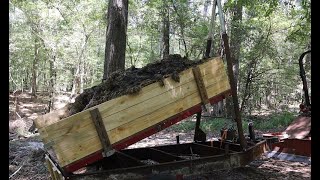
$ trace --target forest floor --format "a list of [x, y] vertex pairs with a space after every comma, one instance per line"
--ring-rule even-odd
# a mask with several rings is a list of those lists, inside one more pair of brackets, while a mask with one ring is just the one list
[[[39, 95], [36, 99], [31, 97], [29, 93], [22, 93], [15, 96], [19, 97], [17, 102], [14, 95], [9, 94], [9, 176], [11, 179], [26, 180], [32, 179], [33, 180], [42, 179], [40, 180], [51, 179], [46, 167], [44, 160], [44, 155], [43, 144], [38, 134], [33, 134], [28, 131], [32, 124], [32, 121], [40, 115], [46, 113], [47, 101], [48, 101], [45, 95], [41, 96]], [[243, 179], [288, 179], [292, 180], [311, 179], [311, 164], [309, 163], [286, 161], [267, 157], [263, 155], [245, 167], [237, 168], [230, 170], [215, 171], [192, 179], [234, 179], [238, 180]], [[131, 148], [169, 144], [174, 144], [176, 141], [175, 137], [179, 134], [181, 143], [188, 142], [192, 142], [193, 138], [193, 131], [186, 131], [188, 132], [179, 131], [172, 126], [139, 142], [128, 147]], [[69, 102], [68, 96], [66, 95], [56, 96], [57, 103], [54, 105], [59, 108]], [[213, 139], [219, 137], [219, 132], [207, 133], [207, 139]], [[278, 132], [279, 128], [261, 131], [257, 129], [257, 133], [272, 132]]]

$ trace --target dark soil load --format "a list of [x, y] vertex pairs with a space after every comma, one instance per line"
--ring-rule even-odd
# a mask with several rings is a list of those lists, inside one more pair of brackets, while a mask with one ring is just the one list
[[85, 90], [76, 98], [74, 103], [68, 105], [69, 112], [66, 117], [82, 111], [89, 108], [123, 95], [130, 94], [134, 94], [140, 91], [141, 88], [153, 83], [158, 82], [163, 86], [163, 79], [167, 77], [171, 77], [175, 81], [179, 82], [179, 73], [184, 70], [202, 63], [206, 61], [204, 59], [197, 61], [190, 60], [177, 54], [176, 54], [168, 56], [170, 57], [151, 63], [141, 68], [137, 68], [133, 67], [129, 68], [124, 71], [118, 71], [113, 73], [109, 76], [107, 80], [98, 85]]

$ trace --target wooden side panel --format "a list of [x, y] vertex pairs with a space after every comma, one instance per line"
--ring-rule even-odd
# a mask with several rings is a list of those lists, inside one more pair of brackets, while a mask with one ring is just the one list
[[[191, 68], [180, 73], [180, 83], [175, 82], [169, 78], [165, 79], [165, 86], [161, 87], [158, 83], [154, 83], [142, 89], [138, 95], [126, 95], [106, 102], [94, 107], [99, 109], [104, 123], [107, 127], [107, 131], [111, 144], [115, 143], [131, 136], [170, 117], [194, 106], [200, 103], [201, 101]], [[88, 155], [98, 151], [102, 149], [97, 133], [91, 119], [89, 109], [88, 109], [56, 123], [44, 127], [39, 130], [42, 138], [45, 143], [52, 143], [59, 162], [60, 166], [65, 166]], [[216, 58], [199, 66], [202, 76], [209, 98], [213, 97], [230, 89], [228, 78], [224, 68], [223, 62], [220, 58]]]

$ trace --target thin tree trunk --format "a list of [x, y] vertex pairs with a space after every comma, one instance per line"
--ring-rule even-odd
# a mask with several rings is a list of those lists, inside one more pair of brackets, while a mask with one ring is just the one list
[[36, 97], [37, 85], [37, 66], [39, 59], [39, 41], [37, 36], [35, 36], [34, 45], [34, 57], [32, 67], [32, 83], [31, 92], [32, 96]]
[[83, 81], [84, 65], [84, 61], [83, 59], [84, 53], [86, 49], [88, 41], [90, 36], [93, 31], [92, 30], [89, 34], [85, 34], [85, 39], [81, 47], [81, 51], [79, 55], [78, 62], [78, 64], [76, 72], [74, 74], [74, 79], [72, 85], [72, 95], [78, 94], [83, 92]]
[[[172, 0], [171, 1], [172, 5], [174, 10], [178, 17], [178, 23], [180, 27], [180, 37], [184, 47], [184, 52], [186, 57], [190, 56], [189, 55], [188, 51], [187, 50], [187, 45], [186, 43], [184, 34], [185, 24], [182, 16], [178, 10], [177, 6], [176, 6], [174, 1]], [[179, 50], [180, 48], [180, 40], [179, 42]]]
[[[239, 85], [238, 81], [239, 71], [239, 59], [240, 55], [241, 39], [242, 39], [241, 35], [242, 11], [242, 5], [238, 2], [237, 2], [231, 11], [232, 15], [231, 24], [231, 28], [230, 48], [232, 56], [233, 64], [233, 69], [235, 81], [237, 89], [238, 89]], [[228, 97], [226, 101], [226, 115], [229, 117], [234, 117], [233, 110], [232, 98]]]
[[126, 36], [128, 20], [127, 21], [128, 13], [128, 0], [109, 0], [108, 12], [107, 17], [108, 23], [106, 35], [105, 57], [104, 68], [103, 80], [107, 78], [112, 72], [119, 70], [125, 70], [125, 62], [126, 40]]
[[272, 82], [268, 81], [267, 84], [266, 92], [265, 93], [265, 98], [266, 96], [265, 101], [266, 101], [265, 103], [268, 109], [271, 109], [272, 107], [271, 98], [271, 94]]
[[85, 67], [85, 62], [81, 61], [83, 62], [80, 64], [81, 71], [80, 69], [80, 93], [84, 92], [83, 91], [84, 85], [84, 75], [85, 71], [84, 73]]
[[303, 83], [302, 82], [303, 86], [304, 96], [304, 101], [306, 106], [310, 106], [311, 105], [308, 91], [308, 86], [306, 78], [305, 70], [304, 68], [303, 59], [306, 54], [311, 53], [311, 50], [309, 50], [301, 54], [301, 56], [299, 58], [299, 63], [300, 73], [300, 77]]
[[29, 70], [26, 70], [26, 78], [25, 76], [23, 84], [24, 90], [30, 89], [30, 85], [29, 85], [31, 81], [32, 82], [31, 80], [30, 82], [29, 72]]
[[52, 108], [53, 110], [54, 98], [55, 86], [56, 74], [54, 66], [54, 62], [55, 62], [56, 57], [55, 55], [51, 58], [53, 59], [49, 61], [49, 65], [50, 67], [49, 72], [50, 76], [49, 87], [49, 98], [50, 100], [49, 99], [48, 110], [50, 112]]
[[240, 112], [243, 112], [244, 108], [245, 107], [247, 102], [251, 95], [250, 88], [252, 81], [253, 66], [255, 66], [255, 61], [253, 61], [249, 63], [247, 71], [247, 76], [245, 84], [245, 87], [242, 100], [240, 110]]
[[74, 72], [74, 77], [73, 82], [72, 85], [73, 83], [72, 90], [72, 95], [79, 94], [80, 92], [80, 64], [78, 64], [77, 67], [75, 74]]
[[[73, 92], [74, 82], [74, 78], [71, 78], [68, 84], [68, 91], [69, 91]], [[72, 77], [74, 77], [75, 73], [75, 68], [73, 67], [72, 66], [69, 70]]]
[[155, 56], [154, 47], [153, 40], [154, 39], [150, 40], [150, 54], [151, 52], [149, 62], [153, 62], [155, 58], [156, 54]]
[[21, 85], [21, 91], [24, 92], [24, 78], [22, 78]]
[[162, 12], [162, 19], [163, 23], [162, 30], [163, 35], [162, 36], [162, 58], [165, 58], [169, 56], [170, 47], [169, 44], [170, 27], [169, 16], [169, 10], [168, 5], [166, 1], [164, 1]]
[[208, 7], [210, 3], [210, 0], [205, 0], [204, 5], [204, 10], [203, 8], [204, 12], [204, 17], [207, 17], [208, 15]]

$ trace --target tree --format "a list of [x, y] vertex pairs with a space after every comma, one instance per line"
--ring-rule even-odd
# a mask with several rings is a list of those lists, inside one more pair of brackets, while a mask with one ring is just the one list
[[165, 58], [169, 56], [170, 44], [169, 45], [170, 39], [170, 29], [169, 8], [168, 3], [167, 1], [163, 1], [163, 6], [161, 11], [163, 12], [161, 13], [162, 19], [162, 37], [161, 52], [162, 58]]
[[[238, 82], [239, 66], [240, 50], [242, 38], [242, 31], [241, 27], [242, 19], [242, 5], [240, 1], [237, 1], [231, 8], [231, 21], [230, 25], [231, 29], [230, 35], [231, 33], [230, 44], [230, 49], [232, 57], [233, 65], [234, 76], [236, 85], [237, 88], [238, 86]], [[233, 106], [232, 105], [232, 99], [227, 97], [226, 102], [226, 112], [228, 117], [232, 116], [235, 117], [232, 113]]]
[[32, 65], [33, 63], [32, 68], [32, 85], [31, 92], [32, 96], [36, 97], [37, 87], [37, 68], [39, 60], [39, 48], [40, 50], [39, 43], [39, 37], [38, 39], [37, 34], [39, 31], [37, 27], [36, 26], [34, 30], [33, 30], [35, 34], [34, 41], [34, 59]]
[[[17, 90], [30, 91], [37, 89], [37, 93], [45, 92], [50, 94], [51, 103], [59, 93], [69, 92], [73, 89], [76, 94], [99, 83], [104, 75], [104, 69], [118, 65], [123, 69], [132, 66], [141, 67], [164, 56], [160, 49], [164, 39], [163, 32], [166, 28], [166, 39], [170, 47], [170, 53], [180, 54], [191, 59], [201, 59], [204, 54], [206, 38], [209, 30], [209, 1], [164, 0], [130, 0], [130, 12], [126, 12], [129, 1], [110, 1], [110, 6], [102, 0], [54, 0], [25, 1], [9, 0], [9, 89], [11, 93]], [[251, 110], [276, 109], [284, 103], [292, 105], [296, 102], [301, 103], [303, 95], [297, 62], [301, 53], [310, 49], [311, 35], [311, 0], [296, 1], [288, 0], [242, 0], [230, 1], [223, 4], [226, 17], [226, 22], [230, 36], [232, 56], [239, 66], [235, 66], [237, 76], [239, 101], [243, 115], [250, 114]], [[219, 17], [215, 20], [216, 27], [212, 34], [214, 50], [213, 56], [220, 56], [219, 50], [221, 46]], [[307, 84], [311, 84], [311, 54], [307, 54], [304, 60]], [[122, 57], [116, 56], [119, 52], [123, 52]], [[166, 13], [170, 12], [169, 21]], [[164, 22], [169, 25], [164, 28]], [[116, 51], [111, 51], [112, 46]], [[109, 7], [108, 16], [106, 13]]]
[[109, 0], [107, 18], [108, 23], [107, 27], [106, 36], [105, 57], [103, 79], [107, 79], [109, 75], [113, 72], [117, 70], [125, 70], [125, 56], [127, 36], [126, 36], [128, 20], [128, 0]]
[[[37, 8], [37, 4], [36, 4], [32, 2], [19, 2], [13, 1], [12, 5], [15, 7], [19, 7], [19, 9], [24, 15], [26, 19], [26, 23], [30, 28], [31, 29], [27, 29], [31, 31], [33, 44], [33, 55], [32, 59], [31, 78], [31, 95], [35, 97], [38, 87], [38, 74], [39, 74], [38, 70], [38, 66], [40, 59], [41, 54], [40, 53], [40, 48], [41, 50], [43, 44], [41, 42], [41, 21], [40, 12]], [[25, 82], [26, 82], [28, 78], [26, 78]]]

